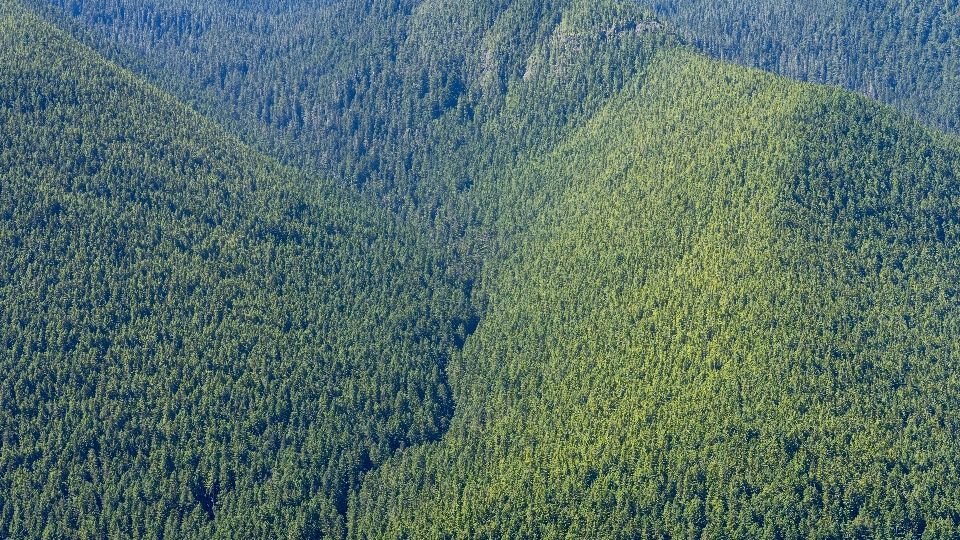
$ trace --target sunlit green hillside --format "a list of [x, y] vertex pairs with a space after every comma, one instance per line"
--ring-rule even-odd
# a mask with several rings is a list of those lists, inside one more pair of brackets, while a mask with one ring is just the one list
[[666, 52], [572, 137], [519, 172], [515, 184], [538, 187], [511, 200], [519, 208], [534, 208], [527, 229], [507, 242], [502, 259], [484, 266], [481, 293], [489, 306], [459, 363], [449, 369], [457, 407], [451, 429], [440, 442], [408, 450], [367, 477], [353, 517], [356, 537], [427, 538], [950, 538], [958, 532], [957, 428], [960, 415], [958, 272], [959, 146], [876, 104], [841, 91], [804, 85], [704, 59], [681, 49]]

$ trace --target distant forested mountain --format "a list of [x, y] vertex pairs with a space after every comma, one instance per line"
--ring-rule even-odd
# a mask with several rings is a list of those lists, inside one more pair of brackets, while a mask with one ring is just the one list
[[429, 232], [446, 251], [459, 274], [472, 281], [485, 256], [499, 245], [498, 232], [492, 228], [498, 199], [477, 193], [534, 155], [547, 151], [584, 121], [643, 66], [659, 45], [678, 41], [661, 22], [629, 3], [587, 0], [480, 2], [449, 0], [378, 2], [351, 0], [320, 4], [296, 3], [265, 5], [229, 2], [85, 2], [56, 4], [32, 0], [35, 9], [85, 42], [185, 100], [254, 145], [290, 164], [326, 173], [361, 192], [367, 200], [394, 211], [406, 223]]
[[[445, 115], [463, 122], [487, 114], [485, 106], [502, 101], [507, 83], [523, 75], [531, 49], [550, 34], [567, 0], [554, 6], [539, 1], [523, 0], [499, 3], [423, 0], [253, 3], [212, 0], [149, 3], [114, 0], [52, 3], [54, 17], [99, 50], [111, 53], [120, 61], [283, 160], [335, 172], [348, 183], [388, 198], [392, 206], [402, 207], [411, 194], [415, 162], [425, 158], [420, 151], [431, 139], [432, 124]], [[43, 10], [46, 1], [35, 3]]]
[[29, 8], [0, 3], [0, 271], [0, 537], [239, 538], [952, 538], [960, 535], [960, 394], [960, 274], [960, 143], [866, 97], [709, 59], [637, 4], [603, 0], [240, 2], [214, 0], [29, 2]]
[[842, 86], [894, 106], [931, 126], [956, 133], [960, 130], [960, 3], [956, 0], [857, 0], [786, 2], [775, 0], [637, 0], [675, 25], [687, 39], [715, 57], [776, 72], [799, 80]]
[[[587, 0], [480, 2], [454, 0], [344, 1], [317, 4], [292, 2], [262, 4], [230, 2], [98, 2], [34, 3], [39, 10], [98, 50], [178, 96], [257, 147], [287, 163], [324, 171], [412, 222], [436, 231], [449, 246], [465, 233], [467, 212], [449, 210], [476, 176], [499, 170], [530, 152], [548, 147], [564, 128], [591, 111], [643, 62], [646, 53], [636, 50], [650, 40], [629, 39], [653, 33], [661, 24], [630, 6], [617, 6], [613, 30], [594, 25], [589, 36], [557, 30], [563, 14], [572, 5], [584, 6], [576, 12], [590, 13]], [[528, 92], [525, 81], [546, 68], [565, 81], [562, 97], [546, 93], [523, 98], [523, 105], [538, 108], [536, 120], [519, 126], [502, 118], [519, 112], [517, 96]], [[597, 47], [607, 39], [624, 46]]]

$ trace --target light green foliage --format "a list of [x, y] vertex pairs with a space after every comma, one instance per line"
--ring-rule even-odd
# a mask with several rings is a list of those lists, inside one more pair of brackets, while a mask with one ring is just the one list
[[538, 208], [527, 231], [506, 242], [504, 259], [484, 267], [481, 289], [490, 306], [451, 375], [457, 408], [452, 427], [440, 443], [409, 450], [368, 476], [354, 517], [356, 537], [583, 538], [782, 538], [955, 537], [958, 499], [955, 432], [958, 420], [957, 311], [957, 144], [926, 132], [891, 112], [839, 91], [805, 86], [671, 50], [557, 149], [526, 166], [516, 182], [537, 187], [537, 192], [513, 204]]

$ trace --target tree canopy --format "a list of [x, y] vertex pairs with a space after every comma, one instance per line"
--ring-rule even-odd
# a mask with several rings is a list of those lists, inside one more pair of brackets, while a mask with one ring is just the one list
[[685, 33], [633, 3], [600, 0], [239, 2], [231, 0], [0, 2], [0, 493], [0, 538], [952, 538], [960, 536], [958, 276], [960, 142], [870, 98], [708, 58]]

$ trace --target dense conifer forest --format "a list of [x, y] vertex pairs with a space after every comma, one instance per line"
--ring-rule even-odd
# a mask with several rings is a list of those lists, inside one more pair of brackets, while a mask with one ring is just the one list
[[[262, 3], [233, 0], [0, 0], [0, 538], [955, 538], [960, 536], [960, 301], [960, 141], [957, 137], [956, 5], [945, 3], [796, 5], [580, 0], [354, 0]], [[708, 57], [704, 52], [791, 76], [800, 81]], [[749, 26], [757, 9], [777, 24]], [[893, 69], [903, 78], [856, 78]]]

